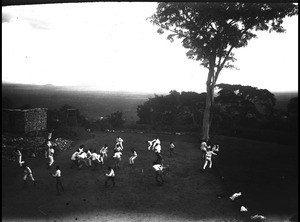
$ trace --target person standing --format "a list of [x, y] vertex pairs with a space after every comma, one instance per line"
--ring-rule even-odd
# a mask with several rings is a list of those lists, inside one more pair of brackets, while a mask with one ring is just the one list
[[118, 143], [123, 151], [123, 142], [124, 142], [122, 138], [119, 136], [117, 136], [116, 143], [117, 145]]
[[36, 182], [34, 178], [33, 179], [32, 171], [25, 163], [23, 166], [24, 171], [24, 175], [23, 179], [24, 183], [24, 186], [27, 186], [27, 177], [30, 177], [34, 184], [35, 186], [36, 184]]
[[116, 151], [118, 152], [115, 152], [113, 157], [115, 160], [115, 169], [120, 169], [119, 162], [120, 164], [122, 153], [120, 151]]
[[113, 187], [115, 187], [115, 173], [113, 169], [111, 168], [113, 167], [108, 167], [108, 171], [105, 175], [105, 188], [109, 187], [108, 186], [108, 181], [111, 180], [113, 184]]
[[134, 160], [137, 156], [137, 153], [133, 148], [131, 149], [132, 155], [129, 159], [129, 164], [132, 165], [134, 164]]
[[61, 171], [59, 166], [57, 164], [56, 169], [56, 170], [55, 174], [52, 174], [52, 175], [56, 180], [56, 185], [57, 195], [60, 195], [61, 194], [59, 190], [60, 187], [62, 191], [64, 190], [61, 180]]

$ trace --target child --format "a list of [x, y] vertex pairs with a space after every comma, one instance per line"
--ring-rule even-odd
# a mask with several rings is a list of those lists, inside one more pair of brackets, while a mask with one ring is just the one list
[[57, 164], [56, 169], [56, 170], [55, 174], [52, 174], [52, 175], [56, 180], [56, 185], [57, 195], [60, 195], [59, 187], [61, 187], [62, 191], [64, 190], [61, 180], [61, 171], [59, 166]]
[[209, 147], [208, 150], [206, 152], [205, 159], [205, 163], [203, 167], [203, 171], [205, 169], [207, 164], [208, 164], [208, 162], [210, 163], [209, 168], [213, 167], [212, 166], [212, 159], [211, 161], [212, 155], [217, 155], [217, 154], [213, 152]]
[[172, 140], [170, 143], [170, 156], [171, 158], [172, 154], [175, 150], [175, 145]]
[[116, 140], [116, 146], [118, 143], [123, 151], [123, 140], [119, 135]]
[[79, 167], [79, 169], [81, 169], [83, 165], [82, 162], [88, 167], [88, 163], [87, 162], [88, 158], [87, 160], [87, 153], [83, 151], [83, 152], [77, 155]]
[[106, 143], [104, 146], [104, 148], [103, 146], [100, 150], [100, 154], [102, 154], [103, 158], [106, 157], [107, 157], [108, 153], [108, 147]]
[[22, 161], [22, 154], [19, 149], [16, 148], [15, 151], [14, 151], [17, 156], [18, 164], [19, 162], [20, 167], [22, 167], [22, 164], [26, 162]]
[[155, 162], [153, 162], [153, 168], [155, 172], [155, 179], [157, 183], [157, 185], [162, 185], [164, 181], [162, 176], [163, 174], [163, 167], [162, 165]]
[[118, 143], [117, 143], [114, 149], [115, 152], [121, 152], [122, 150], [122, 148], [120, 144]]
[[162, 155], [160, 153], [156, 152], [155, 155], [156, 153], [156, 158], [157, 158], [155, 162], [158, 164], [162, 164], [163, 158], [162, 160]]
[[53, 147], [50, 147], [48, 156], [49, 158], [49, 164], [48, 168], [50, 169], [52, 165], [54, 162], [54, 151]]
[[113, 187], [115, 187], [115, 175], [114, 170], [110, 167], [108, 167], [108, 173], [105, 174], [105, 188], [109, 187], [107, 185], [107, 184], [109, 180], [111, 180], [113, 184]]
[[131, 149], [132, 155], [129, 159], [129, 164], [132, 165], [134, 164], [134, 159], [137, 157], [137, 153], [136, 152], [133, 148]]
[[31, 169], [26, 165], [24, 163], [23, 167], [24, 171], [24, 178], [23, 176], [24, 186], [28, 185], [27, 184], [27, 180], [26, 182], [27, 178], [27, 176], [29, 176], [33, 182], [35, 186], [36, 184], [36, 182], [34, 178], [33, 177]]
[[90, 148], [87, 152], [87, 158], [89, 167], [91, 167], [91, 150]]
[[206, 152], [208, 147], [206, 141], [202, 141], [200, 148], [201, 150], [201, 158], [204, 159], [205, 159]]
[[151, 148], [153, 143], [151, 142], [153, 141], [146, 141], [148, 151], [149, 149], [149, 152]]
[[99, 155], [96, 153], [96, 149], [95, 148], [91, 154], [91, 159], [94, 165], [93, 171], [94, 169], [95, 171], [97, 164], [98, 166], [98, 162], [99, 163], [105, 164], [103, 162], [103, 159], [100, 159], [101, 155]]
[[73, 163], [71, 167], [72, 168], [75, 166], [79, 167], [78, 166], [78, 158], [79, 150], [77, 150], [72, 154], [71, 159], [71, 160]]
[[115, 169], [120, 169], [119, 162], [120, 164], [121, 158], [122, 153], [120, 151], [116, 151], [118, 152], [115, 152], [114, 156], [112, 157], [115, 158]]

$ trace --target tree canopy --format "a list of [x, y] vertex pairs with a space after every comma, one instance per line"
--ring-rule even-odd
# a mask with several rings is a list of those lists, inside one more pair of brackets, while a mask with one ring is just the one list
[[292, 16], [298, 14], [298, 5], [293, 3], [252, 3], [234, 2], [228, 3], [220, 2], [197, 2], [187, 3], [159, 2], [155, 13], [148, 19], [155, 25], [159, 26], [158, 33], [162, 34], [167, 31], [167, 37], [171, 42], [176, 38], [181, 39], [183, 46], [188, 50], [186, 54], [188, 58], [199, 61], [201, 65], [208, 69], [208, 73], [206, 85], [207, 95], [203, 119], [202, 135], [203, 139], [209, 139], [209, 129], [211, 122], [211, 108], [214, 102], [214, 89], [220, 73], [223, 68], [234, 68], [234, 62], [236, 59], [232, 50], [236, 48], [247, 46], [249, 40], [257, 37], [254, 31], [284, 32], [283, 19], [288, 16]]

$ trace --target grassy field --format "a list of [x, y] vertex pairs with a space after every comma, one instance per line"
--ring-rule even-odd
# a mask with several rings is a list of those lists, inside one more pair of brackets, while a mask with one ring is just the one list
[[[228, 137], [215, 137], [215, 142], [219, 144], [221, 149], [214, 161], [216, 167], [202, 173], [201, 168], [204, 161], [200, 158], [199, 139], [193, 136], [185, 135], [126, 133], [119, 134], [124, 140], [124, 149], [120, 170], [116, 170], [116, 187], [104, 188], [104, 173], [108, 165], [114, 165], [111, 156], [117, 133], [104, 133], [98, 132], [94, 138], [76, 142], [71, 149], [56, 155], [54, 165], [59, 164], [62, 170], [63, 182], [66, 191], [60, 196], [56, 196], [55, 181], [48, 173], [55, 171], [46, 169], [46, 159], [42, 157], [31, 158], [26, 160], [39, 184], [35, 187], [29, 182], [28, 188], [22, 188], [22, 172], [16, 163], [2, 163], [2, 221], [9, 221], [243, 221], [243, 217], [239, 211], [240, 203], [249, 208], [251, 215], [260, 214], [265, 216], [271, 221], [286, 221], [296, 210], [298, 206], [298, 168], [297, 148]], [[104, 166], [93, 171], [84, 167], [80, 170], [70, 168], [70, 157], [79, 144], [85, 144], [86, 148], [99, 148], [106, 143], [109, 147], [109, 157], [106, 161]], [[170, 172], [166, 177], [167, 182], [162, 186], [157, 186], [151, 167], [155, 157], [153, 151], [147, 150], [145, 141], [152, 139], [158, 135], [161, 141], [164, 163], [170, 166]], [[138, 154], [134, 166], [129, 166], [128, 161], [130, 154], [130, 148], [135, 148]], [[176, 153], [173, 157], [168, 156], [168, 145], [172, 139], [176, 145]], [[239, 201], [232, 201], [226, 196], [241, 190], [243, 194]], [[218, 194], [223, 194], [226, 198], [218, 198]]]

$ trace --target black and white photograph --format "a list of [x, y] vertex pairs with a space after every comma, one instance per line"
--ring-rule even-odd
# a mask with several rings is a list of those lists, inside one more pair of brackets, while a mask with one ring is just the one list
[[2, 4], [2, 222], [58, 221], [125, 222], [289, 222], [298, 221], [298, 9], [298, 2], [154, 2], [27, 0], [4, 0]]

